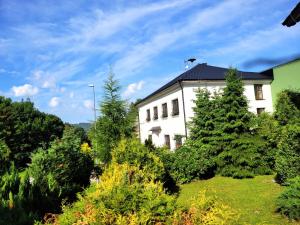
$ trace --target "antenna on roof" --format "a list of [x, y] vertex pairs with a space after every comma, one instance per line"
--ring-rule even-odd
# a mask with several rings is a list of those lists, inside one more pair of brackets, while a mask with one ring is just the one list
[[185, 68], [185, 70], [187, 70], [192, 67], [194, 63], [196, 60], [196, 58], [192, 57], [186, 60], [184, 60]]

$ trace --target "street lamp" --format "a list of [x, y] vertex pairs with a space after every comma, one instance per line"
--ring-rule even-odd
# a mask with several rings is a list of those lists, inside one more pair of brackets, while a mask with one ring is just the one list
[[94, 84], [89, 84], [88, 86], [93, 88], [93, 92], [94, 102], [93, 101], [94, 105], [93, 110], [94, 110], [94, 114], [95, 128], [95, 132], [96, 130], [96, 108], [95, 104], [96, 106], [95, 99], [95, 88]]
[[95, 92], [95, 88], [94, 84], [89, 84], [88, 86], [93, 88], [94, 105], [93, 109], [94, 111], [94, 128], [95, 130], [94, 135], [96, 146], [96, 153], [97, 151], [97, 147], [96, 132], [97, 128], [96, 121], [96, 107]]

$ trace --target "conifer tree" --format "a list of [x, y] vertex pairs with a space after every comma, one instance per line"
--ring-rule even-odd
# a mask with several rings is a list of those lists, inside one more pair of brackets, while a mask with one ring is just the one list
[[210, 94], [207, 89], [200, 89], [200, 87], [197, 91], [196, 96], [196, 100], [194, 100], [195, 106], [196, 107], [193, 107], [194, 112], [194, 116], [190, 124], [190, 136], [191, 140], [196, 140], [201, 139], [207, 135], [207, 126], [211, 120], [211, 109]]
[[243, 93], [244, 89], [242, 81], [238, 74], [237, 70], [230, 68], [227, 73], [225, 78], [226, 80], [226, 86], [223, 93], [221, 102], [222, 106], [220, 109], [220, 117], [221, 115], [223, 124], [222, 131], [224, 134], [233, 135], [233, 138], [238, 136], [238, 135], [248, 131], [250, 123], [249, 123], [251, 118], [250, 114], [248, 110], [248, 103], [246, 97]]
[[107, 79], [104, 84], [104, 93], [103, 100], [100, 104], [100, 115], [97, 120], [96, 125], [97, 128], [95, 136], [93, 133], [95, 129], [91, 129], [90, 138], [93, 140], [94, 148], [97, 152], [97, 157], [104, 163], [108, 163], [111, 159], [111, 152], [113, 148], [117, 145], [122, 136], [129, 137], [132, 133], [133, 127], [132, 122], [128, 113], [128, 107], [125, 101], [121, 99], [120, 91], [121, 87], [111, 71]]

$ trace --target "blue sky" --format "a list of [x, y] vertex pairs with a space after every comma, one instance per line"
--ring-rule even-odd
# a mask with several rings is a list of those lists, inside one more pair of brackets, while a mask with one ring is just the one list
[[[112, 1], [102, 0], [66, 0], [62, 1], [50, 0], [29, 1], [19, 0], [0, 0], [0, 94], [17, 101], [29, 97], [41, 111], [56, 114], [67, 122], [83, 122], [93, 120], [92, 104], [93, 100], [92, 89], [88, 87], [89, 82], [95, 84], [97, 102], [101, 101], [103, 82], [111, 67], [122, 86], [122, 96], [130, 101], [146, 96], [177, 75], [184, 71], [184, 60], [190, 57], [196, 57], [198, 63], [206, 62], [211, 65], [228, 67], [232, 66], [249, 71], [260, 71], [288, 58], [300, 54], [300, 24], [289, 28], [283, 27], [281, 23], [298, 1], [294, 0], [274, 0], [270, 1], [252, 0], [228, 0], [224, 1], [202, 0], [169, 0], [155, 1], [141, 0], [137, 1], [119, 0]], [[255, 63], [259, 59], [260, 64]]]

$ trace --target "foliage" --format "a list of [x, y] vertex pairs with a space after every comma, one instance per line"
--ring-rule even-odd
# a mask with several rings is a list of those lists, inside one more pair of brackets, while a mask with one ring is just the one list
[[193, 108], [194, 112], [194, 116], [191, 121], [189, 125], [190, 127], [190, 138], [193, 140], [199, 140], [203, 142], [207, 142], [204, 139], [212, 136], [212, 133], [215, 127], [215, 119], [214, 110], [215, 102], [211, 99], [210, 98], [210, 94], [208, 90], [206, 89], [201, 89], [199, 88], [196, 93], [195, 107]]
[[9, 148], [11, 152], [10, 156], [10, 160], [15, 162], [17, 168], [24, 168], [30, 161], [30, 153], [40, 147], [45, 149], [49, 146], [50, 142], [62, 136], [64, 125], [62, 121], [56, 116], [43, 113], [35, 109], [33, 103], [28, 100], [20, 102], [12, 102], [10, 99], [0, 96], [0, 140], [3, 140]]
[[33, 224], [33, 221], [38, 218], [38, 214], [32, 211], [32, 208], [34, 204], [33, 191], [30, 185], [28, 173], [24, 172], [22, 176], [18, 173], [13, 163], [10, 168], [0, 179], [0, 203], [1, 201], [0, 210], [0, 224], [28, 225]]
[[89, 186], [89, 179], [93, 166], [93, 162], [90, 156], [82, 152], [77, 138], [75, 138], [73, 142], [69, 139], [63, 139], [60, 141], [54, 142], [47, 151], [40, 150], [32, 156], [32, 162], [29, 167], [29, 171], [30, 175], [33, 179], [32, 185], [36, 188], [37, 193], [40, 194], [41, 204], [41, 211], [48, 212], [59, 212], [61, 203], [62, 201], [73, 202], [76, 198], [76, 193], [82, 191], [84, 187]]
[[216, 168], [216, 164], [213, 157], [214, 153], [214, 149], [208, 144], [203, 145], [203, 144], [198, 145], [197, 140], [184, 145], [176, 150], [174, 156], [174, 160], [171, 169], [171, 174], [177, 182], [184, 183], [192, 181], [194, 179], [205, 179], [213, 176]]
[[175, 201], [174, 197], [165, 194], [161, 183], [154, 181], [151, 174], [134, 166], [126, 164], [118, 164], [113, 161], [101, 177], [101, 182], [89, 188], [83, 196], [79, 198], [81, 199], [70, 207], [64, 207], [64, 213], [58, 217], [54, 224], [58, 224], [62, 225], [69, 224], [133, 224], [154, 224], [168, 220], [175, 209]]
[[86, 154], [91, 154], [92, 149], [91, 148], [88, 143], [84, 142], [85, 143], [82, 143], [80, 147], [82, 152]]
[[247, 100], [243, 93], [244, 89], [242, 81], [235, 69], [230, 69], [226, 75], [226, 85], [222, 94], [218, 93], [211, 93], [205, 89], [201, 89], [197, 90], [194, 110], [195, 114], [190, 124], [191, 134], [184, 147], [176, 151], [176, 157], [173, 170], [175, 178], [181, 182], [188, 182], [196, 178], [207, 178], [213, 176], [216, 172], [225, 176], [231, 176], [235, 178], [243, 178], [252, 177], [257, 174], [270, 174], [274, 165], [274, 149], [276, 146], [270, 136], [262, 138], [258, 133], [257, 122], [254, 116], [248, 110], [248, 105]]
[[276, 179], [280, 184], [285, 183], [287, 179], [292, 178], [300, 174], [300, 128], [299, 124], [290, 124], [292, 125], [287, 125], [283, 127], [278, 145], [278, 150], [275, 163]]
[[168, 172], [169, 172], [163, 162], [157, 154], [158, 150], [152, 152], [145, 146], [140, 143], [138, 139], [125, 139], [121, 140], [117, 148], [114, 149], [112, 153], [112, 161], [120, 164], [127, 163], [145, 171], [152, 174], [155, 181], [159, 181], [163, 183], [164, 188], [171, 192], [177, 191], [177, 187], [175, 181], [173, 180]]
[[300, 123], [300, 93], [295, 91], [288, 90], [284, 90], [278, 94], [277, 101], [275, 107], [275, 111], [274, 115], [275, 119], [279, 122], [280, 125], [285, 125], [289, 123]]
[[89, 140], [87, 135], [84, 129], [80, 127], [74, 125], [66, 124], [65, 125], [63, 133], [63, 140], [68, 140], [74, 141], [75, 139], [80, 143], [78, 144], [89, 143]]
[[288, 181], [289, 185], [278, 198], [277, 201], [277, 211], [284, 215], [285, 215], [291, 219], [300, 220], [300, 176], [298, 176]]
[[187, 211], [180, 212], [174, 216], [172, 225], [184, 225], [188, 224], [193, 225], [206, 225], [229, 224], [236, 224], [238, 220], [239, 216], [233, 209], [218, 200], [216, 197], [208, 196], [205, 191], [200, 191], [195, 198], [191, 200], [191, 205]]
[[219, 173], [224, 176], [231, 176], [234, 178], [250, 178], [256, 175], [271, 174], [272, 172], [271, 168], [274, 160], [272, 152], [269, 152], [265, 147], [265, 142], [262, 138], [257, 135], [243, 135], [237, 139], [232, 141], [228, 147], [225, 147], [224, 151], [218, 155], [218, 159]]
[[222, 106], [219, 113], [222, 118], [223, 122], [222, 126], [222, 130], [225, 136], [224, 140], [232, 140], [232, 138], [236, 138], [239, 134], [247, 133], [250, 127], [251, 115], [248, 110], [248, 104], [246, 96], [244, 94], [244, 89], [242, 81], [238, 74], [237, 70], [231, 68], [227, 73], [225, 77], [226, 82], [226, 86], [224, 89], [221, 100], [221, 104]]
[[115, 80], [114, 76], [111, 71], [108, 77], [104, 84], [104, 96], [103, 100], [100, 104], [100, 112], [101, 114], [98, 118], [96, 124], [97, 130], [93, 129], [90, 130], [90, 137], [93, 142], [93, 147], [97, 152], [97, 157], [104, 163], [110, 162], [111, 158], [111, 152], [114, 147], [116, 147], [122, 136], [129, 137], [132, 135], [133, 128], [133, 124], [132, 117], [130, 113], [127, 105], [125, 101], [121, 99], [120, 94], [120, 87], [117, 80]]
[[0, 176], [6, 171], [7, 171], [8, 168], [10, 164], [9, 159], [10, 154], [11, 154], [10, 150], [4, 141], [0, 140]]

